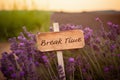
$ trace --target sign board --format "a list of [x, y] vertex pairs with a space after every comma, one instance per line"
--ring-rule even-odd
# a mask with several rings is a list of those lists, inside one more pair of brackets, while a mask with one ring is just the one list
[[38, 49], [42, 52], [51, 51], [64, 50], [71, 49], [75, 49], [84, 47], [85, 43], [84, 42], [84, 35], [82, 30], [70, 30], [66, 31], [54, 32], [43, 33], [39, 33], [36, 38], [37, 38], [37, 43]]

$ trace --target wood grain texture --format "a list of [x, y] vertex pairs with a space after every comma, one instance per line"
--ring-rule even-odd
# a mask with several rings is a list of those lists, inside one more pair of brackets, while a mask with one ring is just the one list
[[75, 49], [84, 47], [85, 43], [84, 42], [84, 38], [83, 31], [81, 30], [71, 30], [67, 31], [55, 32], [41, 33], [36, 36], [37, 40], [37, 45], [39, 50], [43, 52], [50, 51], [64, 50], [71, 49]]

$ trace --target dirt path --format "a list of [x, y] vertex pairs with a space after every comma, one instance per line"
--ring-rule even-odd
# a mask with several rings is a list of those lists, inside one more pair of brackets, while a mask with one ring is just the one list
[[[0, 42], [0, 54], [4, 52], [10, 52], [10, 43], [6, 42]], [[1, 54], [0, 57], [1, 59]]]
[[[1, 53], [7, 51], [5, 52], [10, 52], [10, 43], [6, 42], [0, 42], [0, 59], [1, 57]], [[0, 72], [0, 80], [5, 80], [5, 78], [3, 76], [2, 72]]]

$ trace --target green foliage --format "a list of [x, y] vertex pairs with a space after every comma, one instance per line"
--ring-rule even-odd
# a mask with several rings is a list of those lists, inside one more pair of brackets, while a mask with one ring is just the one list
[[23, 26], [27, 26], [25, 27], [30, 31], [34, 32], [38, 31], [42, 32], [43, 31], [48, 31], [49, 27], [48, 29], [50, 22], [50, 18], [51, 12], [41, 11], [0, 11], [0, 41], [2, 40], [6, 40], [11, 37], [15, 36], [19, 36], [17, 35], [23, 30], [21, 30]]

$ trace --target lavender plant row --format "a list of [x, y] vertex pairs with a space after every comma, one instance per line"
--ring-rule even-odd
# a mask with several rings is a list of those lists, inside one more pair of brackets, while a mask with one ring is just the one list
[[[44, 53], [39, 51], [37, 48], [35, 34], [33, 34], [27, 31], [25, 27], [23, 28], [23, 32], [17, 37], [15, 37], [8, 40], [12, 43], [10, 48], [11, 52], [9, 53], [6, 52], [2, 53], [2, 57], [0, 61], [1, 65], [0, 66], [1, 73], [2, 72], [7, 80], [62, 80], [66, 77], [67, 80], [120, 80], [120, 26], [112, 23], [113, 22], [106, 22], [107, 26], [103, 26], [103, 22], [98, 18], [96, 18], [96, 22], [97, 20], [101, 25], [100, 24], [100, 28], [101, 29], [96, 32], [92, 29], [88, 27], [84, 27], [80, 25], [79, 26], [67, 24], [68, 25], [61, 25], [60, 28], [61, 31], [67, 30], [80, 29], [84, 31], [85, 39], [85, 47], [81, 49], [72, 50], [64, 51], [64, 55], [65, 67], [66, 76], [63, 75], [63, 70], [61, 66], [57, 64], [56, 53], [54, 52], [48, 52]], [[52, 28], [49, 29], [52, 31]], [[107, 27], [107, 29], [103, 28]]]

